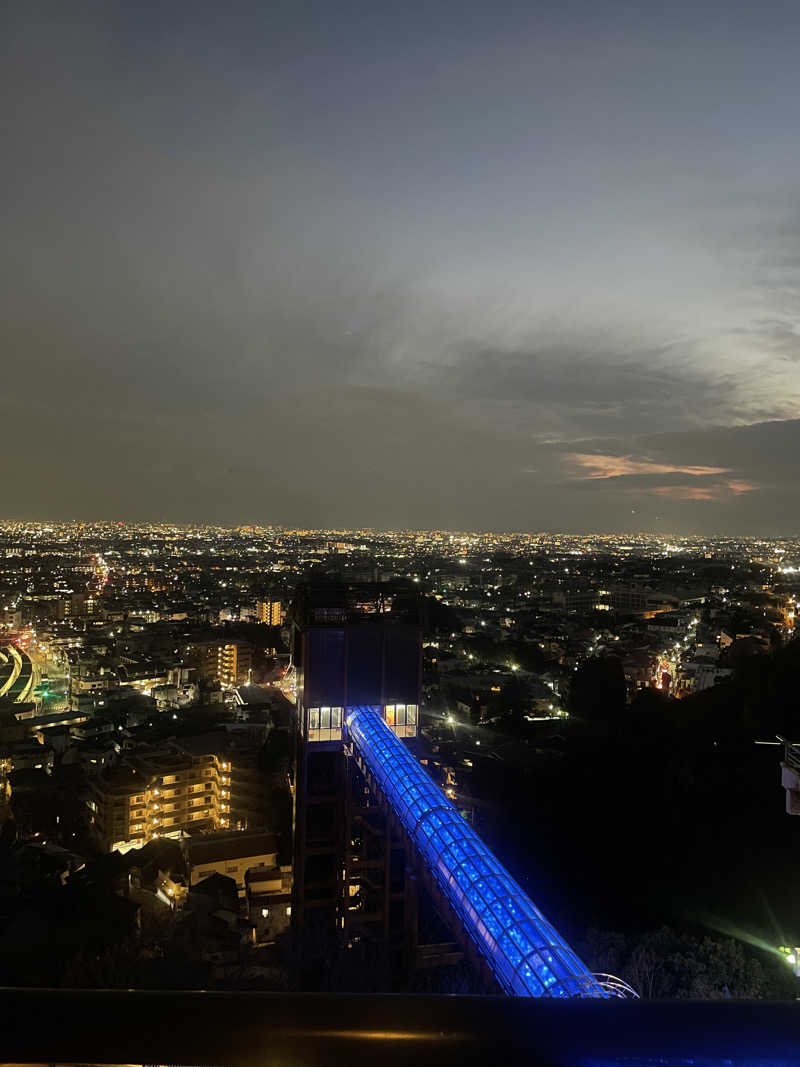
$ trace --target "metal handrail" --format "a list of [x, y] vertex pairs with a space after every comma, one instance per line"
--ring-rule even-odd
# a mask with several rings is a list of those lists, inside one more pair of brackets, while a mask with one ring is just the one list
[[778, 741], [782, 742], [784, 746], [784, 763], [796, 771], [800, 772], [800, 744], [790, 742], [785, 738], [776, 734]]

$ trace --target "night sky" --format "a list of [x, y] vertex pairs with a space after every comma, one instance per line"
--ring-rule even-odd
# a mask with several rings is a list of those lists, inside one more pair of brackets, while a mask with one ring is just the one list
[[2, 370], [0, 401], [4, 489], [0, 516], [464, 529], [797, 534], [800, 521], [800, 12], [797, 2], [693, 0], [670, 2], [344, 2], [40, 2], [11, 0], [0, 15]]

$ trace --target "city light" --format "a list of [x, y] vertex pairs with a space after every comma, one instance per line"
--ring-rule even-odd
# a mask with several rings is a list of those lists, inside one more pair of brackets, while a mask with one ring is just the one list
[[[182, 743], [191, 748], [213, 723], [227, 726], [207, 735], [242, 752], [242, 779], [257, 773], [259, 735], [273, 705], [288, 725], [297, 717], [310, 678], [298, 649], [293, 600], [298, 585], [319, 566], [344, 575], [347, 589], [370, 591], [357, 610], [371, 627], [380, 611], [401, 622], [398, 590], [415, 605], [423, 588], [432, 617], [421, 624], [421, 674], [414, 673], [408, 691], [421, 684], [414, 723], [398, 717], [405, 704], [384, 706], [394, 728], [426, 762], [426, 777], [462, 827], [521, 822], [495, 783], [536, 771], [555, 751], [569, 759], [589, 720], [581, 708], [581, 682], [612, 668], [624, 677], [623, 707], [631, 708], [642, 690], [660, 689], [665, 729], [692, 721], [691, 706], [675, 704], [735, 678], [739, 654], [781, 655], [791, 639], [798, 595], [792, 574], [775, 566], [778, 557], [796, 567], [800, 540], [773, 544], [669, 538], [676, 551], [664, 555], [663, 538], [426, 532], [246, 530], [139, 525], [83, 527], [66, 523], [45, 534], [39, 524], [0, 524], [0, 577], [7, 592], [0, 618], [0, 698], [18, 703], [19, 742], [10, 740], [0, 771], [7, 806], [15, 770], [58, 777], [64, 740], [80, 754], [72, 772], [84, 781], [80, 814], [93, 830], [92, 849], [130, 851], [155, 840], [261, 825], [272, 789], [242, 788], [238, 761], [231, 773], [227, 747], [208, 757], [212, 790], [196, 789], [197, 804], [178, 810], [173, 783], [162, 785], [147, 760], [171, 765]], [[507, 908], [506, 900], [476, 900], [462, 861], [437, 853], [451, 877], [458, 924], [503, 969], [502, 988], [517, 991], [516, 956], [483, 918], [483, 905]], [[77, 855], [88, 846], [65, 805], [47, 825], [49, 838]], [[355, 608], [343, 620], [326, 604], [319, 628], [334, 633], [357, 623]], [[321, 739], [330, 754], [351, 742], [340, 716]], [[116, 781], [120, 795], [145, 798], [114, 813], [103, 799]], [[509, 856], [526, 890], [528, 877], [559, 878]], [[271, 937], [284, 902], [253, 929]], [[795, 974], [800, 970], [797, 947], [781, 952]], [[532, 930], [521, 961], [544, 944]], [[584, 920], [580, 899], [570, 900], [576, 930]], [[186, 893], [159, 887], [183, 909]], [[627, 715], [619, 721], [635, 735], [643, 726]], [[427, 838], [413, 855], [433, 861]], [[546, 778], [555, 806], [562, 783]], [[298, 782], [284, 766], [287, 789], [297, 792]], [[285, 894], [295, 872], [283, 871]], [[351, 908], [367, 906], [356, 893]], [[487, 739], [487, 756], [476, 753]]]

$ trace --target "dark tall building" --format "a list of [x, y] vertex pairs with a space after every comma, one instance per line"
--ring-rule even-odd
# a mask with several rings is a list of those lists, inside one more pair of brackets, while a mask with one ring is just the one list
[[341, 741], [343, 716], [346, 707], [365, 705], [382, 707], [384, 718], [400, 738], [417, 736], [421, 667], [422, 630], [417, 596], [384, 584], [318, 584], [299, 588], [293, 611], [293, 660], [297, 673], [297, 695], [301, 729], [304, 741], [320, 743]]
[[[403, 896], [404, 862], [399, 854], [392, 858], [393, 842], [378, 808], [370, 805], [362, 782], [343, 745], [343, 726], [348, 708], [366, 705], [379, 708], [383, 719], [400, 738], [417, 738], [422, 664], [422, 625], [418, 595], [391, 584], [349, 584], [320, 582], [299, 587], [290, 614], [294, 663], [297, 673], [298, 739], [295, 820], [295, 887], [293, 918], [298, 930], [313, 922], [328, 929], [346, 932], [354, 921], [373, 916], [382, 936], [388, 936], [391, 897]], [[379, 818], [380, 828], [371, 825]]]
[[471, 991], [501, 991], [524, 996], [605, 996], [603, 989], [432, 780], [409, 747], [416, 748], [421, 680], [422, 629], [419, 599], [405, 587], [382, 584], [314, 584], [299, 589], [292, 612], [298, 707], [293, 922], [303, 950], [309, 948], [309, 981], [317, 980], [319, 949], [331, 938], [345, 951], [353, 950], [352, 962], [359, 971], [387, 977], [404, 988], [417, 970], [468, 967]]

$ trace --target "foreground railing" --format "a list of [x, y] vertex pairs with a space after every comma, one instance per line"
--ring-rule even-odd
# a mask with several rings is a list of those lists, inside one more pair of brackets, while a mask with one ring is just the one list
[[771, 1002], [675, 1002], [497, 997], [418, 997], [303, 994], [30, 990], [0, 989], [0, 1044], [4, 1063], [227, 1065], [234, 1067], [337, 1064], [389, 1067], [396, 1064], [439, 1067], [459, 1064], [589, 1067], [696, 1064], [702, 1067], [784, 1067], [800, 1063], [800, 1005]]

